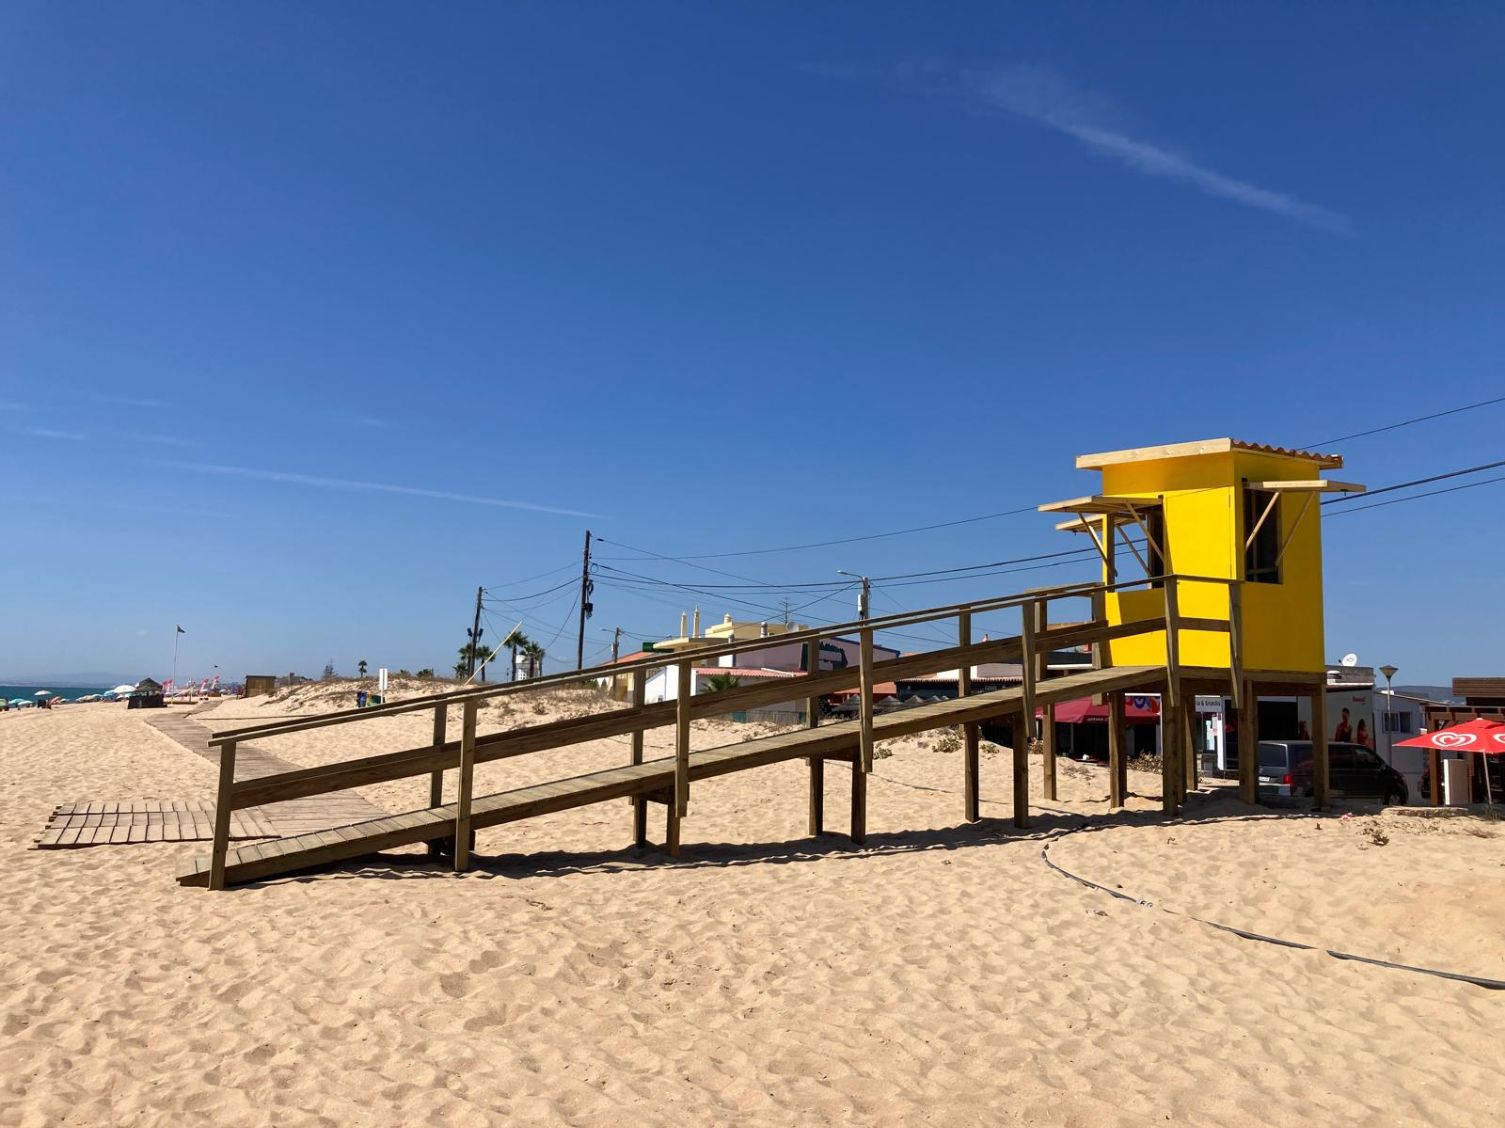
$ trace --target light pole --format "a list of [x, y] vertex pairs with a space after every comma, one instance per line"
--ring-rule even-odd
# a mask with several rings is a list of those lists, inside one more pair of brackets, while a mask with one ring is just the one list
[[871, 583], [869, 577], [848, 572], [838, 568], [836, 573], [859, 580], [861, 584], [861, 590], [857, 606], [859, 619], [866, 621], [869, 617]]
[[1398, 672], [1398, 668], [1393, 665], [1388, 664], [1380, 668], [1380, 672], [1385, 676], [1387, 684], [1387, 706], [1384, 724], [1387, 734], [1387, 766], [1393, 767], [1394, 728], [1395, 716], [1392, 680], [1394, 675]]

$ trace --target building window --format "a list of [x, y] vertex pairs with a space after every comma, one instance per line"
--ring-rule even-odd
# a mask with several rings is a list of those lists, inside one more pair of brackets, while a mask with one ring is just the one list
[[1281, 582], [1279, 566], [1281, 516], [1279, 496], [1270, 491], [1248, 489], [1244, 493], [1244, 526], [1246, 543], [1250, 532], [1259, 526], [1245, 552], [1245, 580], [1252, 582], [1277, 584]]
[[1382, 714], [1382, 731], [1391, 734], [1410, 734], [1415, 732], [1413, 716], [1408, 710], [1395, 711], [1385, 710]]

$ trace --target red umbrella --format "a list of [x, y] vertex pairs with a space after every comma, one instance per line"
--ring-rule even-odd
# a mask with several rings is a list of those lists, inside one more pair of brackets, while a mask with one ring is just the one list
[[[1476, 752], [1482, 755], [1505, 755], [1505, 723], [1484, 719], [1474, 719], [1394, 743], [1396, 747], [1419, 747], [1453, 751]], [[1492, 792], [1489, 773], [1486, 767], [1485, 777], [1487, 799], [1492, 807]]]

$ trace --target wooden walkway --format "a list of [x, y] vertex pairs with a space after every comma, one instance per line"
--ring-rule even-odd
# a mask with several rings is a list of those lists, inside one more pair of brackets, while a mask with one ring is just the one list
[[[298, 835], [337, 826], [379, 818], [387, 813], [353, 792], [348, 791], [267, 804], [245, 811], [273, 828], [276, 836]], [[143, 719], [186, 749], [219, 766], [220, 749], [209, 745], [210, 731], [192, 718], [191, 714], [175, 712], [170, 708]], [[301, 767], [279, 758], [252, 744], [240, 746], [235, 763], [237, 781], [293, 771]]]
[[[36, 845], [40, 849], [59, 849], [152, 842], [209, 841], [213, 839], [214, 803], [202, 800], [151, 800], [95, 801], [81, 800], [56, 808]], [[280, 832], [255, 808], [232, 813], [229, 835], [231, 839], [276, 838]]]
[[[363, 856], [404, 845], [440, 841], [454, 836], [458, 811], [453, 803], [238, 847], [226, 853], [226, 884], [253, 880]], [[471, 828], [487, 827], [626, 797], [646, 797], [673, 802], [675, 759], [665, 758], [476, 798], [471, 805]], [[847, 722], [789, 732], [691, 753], [688, 772], [694, 781], [793, 759], [855, 759], [860, 737], [859, 724]], [[874, 739], [891, 739], [951, 725], [977, 723], [1020, 711], [1023, 690], [1014, 688], [910, 708], [873, 718]], [[1040, 683], [1034, 690], [1035, 700], [1041, 704], [1094, 694], [1162, 685], [1167, 675], [1164, 667], [1118, 667], [1079, 673]], [[206, 886], [209, 879], [210, 855], [192, 858], [177, 876], [180, 884]]]

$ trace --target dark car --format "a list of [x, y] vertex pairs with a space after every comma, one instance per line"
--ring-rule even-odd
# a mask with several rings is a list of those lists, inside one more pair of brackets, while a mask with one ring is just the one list
[[[1408, 788], [1404, 777], [1388, 765], [1370, 749], [1354, 743], [1330, 742], [1329, 747], [1329, 784], [1334, 793], [1345, 797], [1376, 799], [1387, 805], [1405, 805], [1408, 801]], [[1261, 794], [1277, 796], [1309, 796], [1313, 794], [1312, 743], [1309, 739], [1259, 742], [1259, 786]]]

